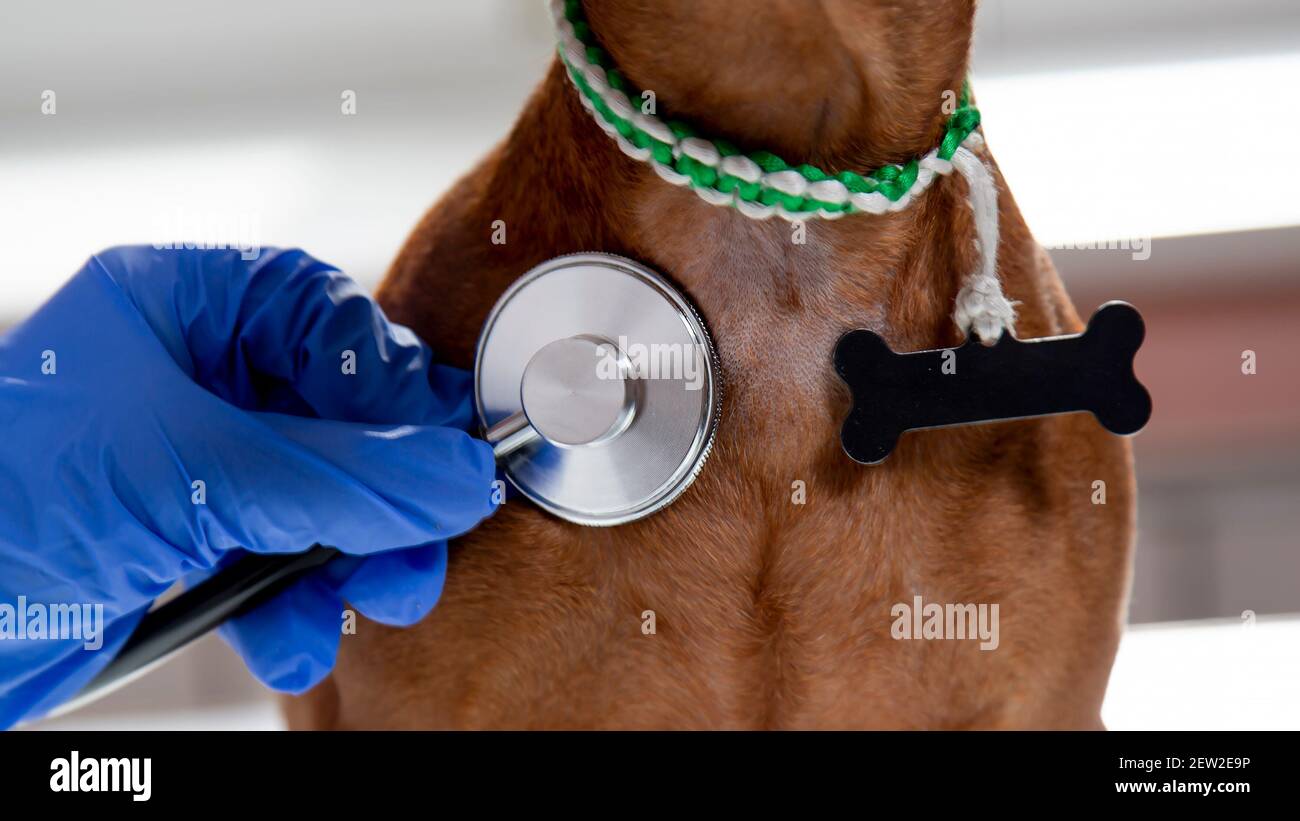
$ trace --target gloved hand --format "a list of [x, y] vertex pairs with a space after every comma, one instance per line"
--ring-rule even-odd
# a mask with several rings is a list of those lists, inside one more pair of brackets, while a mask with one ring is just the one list
[[[259, 679], [277, 689], [298, 692], [315, 685], [335, 663], [344, 601], [377, 621], [404, 626], [425, 616], [440, 595], [448, 539], [469, 529], [490, 513], [494, 463], [490, 447], [466, 433], [471, 421], [471, 375], [432, 362], [430, 351], [407, 329], [390, 323], [353, 281], [300, 251], [266, 251], [249, 263], [236, 251], [192, 251], [123, 247], [98, 254], [35, 315], [0, 338], [0, 728], [42, 714], [74, 694], [113, 657], [152, 601], [179, 578], [208, 573], [246, 551], [297, 553], [318, 542], [346, 552], [257, 610], [225, 626], [224, 634]], [[94, 636], [68, 640], [35, 637], [32, 606], [103, 605], [102, 649], [90, 650]], [[28, 619], [15, 612], [24, 597]], [[26, 620], [26, 639], [14, 635]]]

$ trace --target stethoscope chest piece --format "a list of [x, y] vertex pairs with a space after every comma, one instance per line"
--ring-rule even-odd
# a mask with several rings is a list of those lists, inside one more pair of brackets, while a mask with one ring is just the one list
[[717, 363], [707, 329], [688, 301], [658, 274], [630, 260], [608, 254], [581, 254], [553, 259], [527, 272], [503, 294], [489, 315], [479, 340], [475, 366], [476, 405], [481, 424], [510, 483], [536, 504], [563, 519], [586, 525], [618, 525], [642, 518], [667, 506], [689, 486], [707, 457], [719, 417], [721, 396]]

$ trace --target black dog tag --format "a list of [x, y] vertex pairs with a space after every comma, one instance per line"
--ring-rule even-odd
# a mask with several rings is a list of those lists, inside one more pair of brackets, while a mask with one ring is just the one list
[[1020, 341], [1005, 333], [993, 346], [985, 346], [972, 337], [959, 347], [895, 354], [878, 334], [858, 329], [841, 336], [834, 353], [834, 366], [853, 394], [853, 406], [840, 432], [843, 448], [856, 462], [878, 464], [891, 453], [903, 431], [1084, 411], [1090, 411], [1108, 431], [1124, 435], [1138, 432], [1151, 416], [1151, 398], [1133, 374], [1133, 360], [1144, 337], [1144, 322], [1135, 307], [1116, 300], [1099, 307], [1083, 334]]

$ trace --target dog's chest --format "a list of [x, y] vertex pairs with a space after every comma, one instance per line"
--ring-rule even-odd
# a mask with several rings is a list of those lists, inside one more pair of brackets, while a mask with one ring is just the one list
[[848, 410], [848, 393], [832, 368], [832, 353], [837, 339], [851, 325], [843, 306], [834, 305], [831, 289], [818, 279], [826, 272], [809, 273], [794, 268], [746, 277], [714, 274], [690, 292], [708, 319], [721, 367], [723, 382], [723, 411], [718, 440], [744, 456], [749, 466], [766, 471], [810, 470], [827, 446], [837, 440], [839, 426]]
[[[1098, 691], [1097, 676], [1080, 686], [1080, 671], [1107, 669], [1080, 657], [1091, 645], [1076, 638], [1116, 626], [1117, 598], [1079, 592], [1122, 590], [1126, 506], [1124, 454], [1068, 420], [909, 435], [885, 466], [853, 464], [838, 446], [849, 395], [832, 369], [831, 354], [839, 335], [852, 328], [890, 329], [920, 341], [951, 312], [951, 297], [935, 294], [934, 274], [954, 267], [910, 248], [908, 222], [920, 212], [808, 226], [803, 245], [789, 223], [748, 221], [729, 209], [707, 207], [650, 176], [613, 244], [581, 240], [534, 249], [531, 260], [594, 246], [631, 256], [669, 277], [700, 308], [716, 344], [724, 380], [724, 408], [715, 446], [694, 486], [663, 512], [623, 527], [583, 528], [558, 520], [517, 496], [451, 548], [447, 585], [433, 614], [409, 631], [369, 624], [344, 642], [336, 678], [344, 726], [463, 727], [929, 727], [1010, 722], [998, 709], [1024, 709]], [[430, 264], [389, 298], [438, 350], [459, 350], [468, 363], [467, 339], [521, 266], [517, 263], [454, 264], [463, 234], [433, 248]], [[927, 602], [1000, 604], [1003, 641], [995, 653], [973, 640], [904, 640], [892, 634], [896, 604], [913, 605], [919, 594]], [[1109, 507], [1088, 503], [1090, 481], [1104, 477], [1113, 487]], [[466, 232], [484, 223], [476, 211]], [[1070, 466], [1044, 473], [1043, 464]]]

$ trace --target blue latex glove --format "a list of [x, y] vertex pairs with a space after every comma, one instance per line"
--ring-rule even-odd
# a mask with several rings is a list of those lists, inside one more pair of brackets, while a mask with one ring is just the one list
[[[430, 351], [407, 329], [390, 323], [353, 281], [300, 251], [266, 251], [249, 263], [236, 251], [187, 251], [124, 246], [98, 254], [33, 317], [0, 338], [0, 728], [42, 714], [73, 695], [115, 654], [152, 601], [179, 578], [208, 573], [248, 551], [299, 552], [318, 542], [347, 552], [262, 607], [222, 629], [258, 679], [277, 689], [299, 692], [315, 684], [332, 668], [339, 643], [344, 599], [368, 617], [390, 624], [407, 625], [427, 614], [439, 596], [445, 572], [447, 539], [468, 530], [492, 511], [493, 457], [489, 446], [465, 433], [471, 422], [471, 376], [432, 362]], [[5, 603], [13, 616], [20, 597], [37, 604], [103, 605], [102, 649], [86, 650], [91, 641], [5, 638]]]

